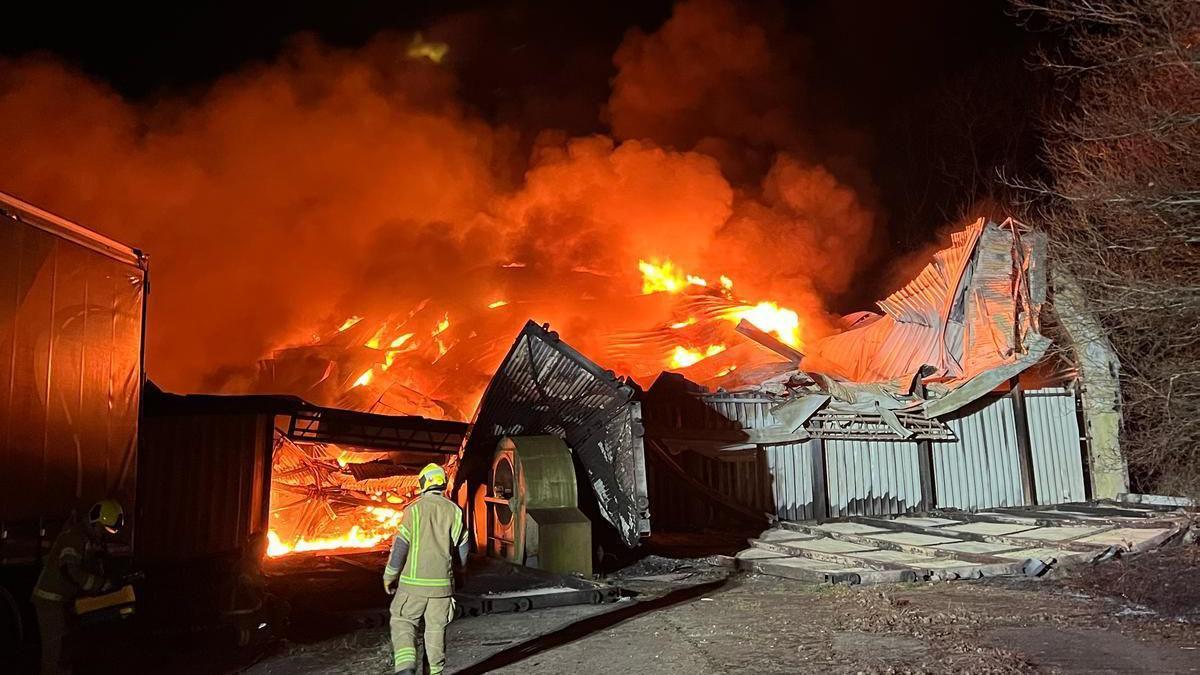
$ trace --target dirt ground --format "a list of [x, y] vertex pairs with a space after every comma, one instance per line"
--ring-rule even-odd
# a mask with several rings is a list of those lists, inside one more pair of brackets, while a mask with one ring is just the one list
[[[1181, 552], [1165, 552], [1040, 579], [966, 581], [871, 587], [820, 586], [766, 576], [739, 575], [674, 604], [639, 613], [636, 600], [600, 607], [564, 608], [459, 620], [450, 629], [448, 672], [496, 672], [513, 674], [664, 672], [715, 673], [877, 673], [944, 672], [1001, 673], [1050, 672], [1177, 673], [1200, 672], [1200, 625], [1192, 595], [1200, 581], [1200, 554], [1191, 546]], [[293, 646], [249, 668], [250, 673], [389, 672], [387, 633], [381, 626], [308, 645]], [[658, 576], [661, 588], [707, 580], [690, 573]], [[519, 646], [533, 636], [549, 634], [539, 644]], [[1145, 584], [1151, 583], [1161, 592], [1149, 593]]]

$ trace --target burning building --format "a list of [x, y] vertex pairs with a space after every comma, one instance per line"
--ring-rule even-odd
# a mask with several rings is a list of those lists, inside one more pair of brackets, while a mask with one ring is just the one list
[[[1104, 481], [1123, 476], [1123, 467], [1088, 442], [1087, 426], [1109, 412], [1083, 388], [1069, 350], [1051, 350], [1052, 340], [1043, 333], [1049, 292], [1042, 235], [1011, 219], [1001, 224], [980, 220], [958, 233], [909, 284], [880, 303], [881, 314], [862, 312], [845, 318], [848, 330], [804, 344], [755, 314], [738, 316], [739, 343], [716, 342], [688, 364], [663, 373], [644, 391], [635, 378], [620, 379], [562, 343], [557, 335], [531, 324], [523, 330], [485, 394], [463, 458], [464, 479], [487, 482], [482, 469], [500, 436], [553, 434], [567, 439], [594, 497], [593, 512], [630, 545], [649, 530], [689, 529], [761, 522], [770, 514], [792, 519], [895, 514], [944, 508], [970, 509], [1079, 501], [1105, 492]], [[717, 332], [726, 316], [696, 312], [686, 328]], [[677, 276], [664, 292], [707, 284]], [[670, 333], [670, 326], [644, 334], [652, 341]], [[709, 303], [712, 296], [702, 293], [688, 303]]]

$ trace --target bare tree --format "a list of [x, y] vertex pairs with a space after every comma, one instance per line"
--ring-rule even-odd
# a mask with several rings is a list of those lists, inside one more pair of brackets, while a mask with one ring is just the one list
[[1059, 74], [1062, 94], [1071, 98], [1068, 112], [1048, 122], [1044, 156], [1050, 180], [1008, 180], [1031, 197], [1028, 205], [1050, 232], [1052, 264], [1077, 279], [1087, 308], [1107, 335], [1121, 363], [1122, 444], [1135, 490], [1200, 496], [1200, 155], [1200, 2], [1185, 0], [1098, 1], [1094, 0], [1014, 0], [1019, 16], [1046, 29], [1063, 31], [1067, 48], [1064, 55], [1043, 54], [1042, 65]]

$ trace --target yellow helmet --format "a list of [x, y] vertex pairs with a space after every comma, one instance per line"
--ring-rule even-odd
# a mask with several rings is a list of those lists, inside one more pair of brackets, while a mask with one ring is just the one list
[[447, 478], [445, 470], [436, 463], [430, 463], [421, 470], [418, 476], [419, 489], [423, 492], [438, 487], [445, 488], [447, 484]]
[[111, 532], [115, 533], [123, 527], [125, 519], [123, 508], [118, 501], [107, 499], [95, 503], [88, 512], [88, 522], [94, 526], [102, 527]]

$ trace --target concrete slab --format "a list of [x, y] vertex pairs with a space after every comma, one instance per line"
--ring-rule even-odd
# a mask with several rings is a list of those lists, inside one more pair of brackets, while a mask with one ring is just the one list
[[1041, 527], [1025, 531], [1013, 536], [1023, 539], [1029, 539], [1043, 541], [1064, 541], [1086, 536], [1104, 530], [1106, 526], [1086, 526], [1076, 527], [1064, 526], [1062, 527]]
[[1143, 542], [1168, 532], [1169, 528], [1120, 528], [1100, 533], [1080, 539], [1078, 543], [1093, 544], [1100, 546], [1118, 545], [1131, 548]]
[[1051, 548], [1030, 548], [994, 554], [998, 557], [1011, 560], [1023, 560], [1031, 558], [1042, 560], [1044, 562], [1048, 562], [1052, 559], [1059, 561], [1069, 560], [1080, 555], [1080, 553]]
[[869, 551], [874, 550], [870, 547], [828, 538], [815, 538], [810, 540], [782, 541], [774, 541], [770, 543], [778, 543], [805, 550], [838, 554]]
[[864, 524], [851, 522], [833, 522], [820, 525], [818, 528], [825, 531], [841, 534], [863, 534], [889, 531], [884, 528], [880, 528]]
[[865, 535], [872, 539], [878, 539], [895, 543], [916, 546], [932, 546], [932, 545], [953, 543], [961, 540], [953, 538], [949, 536], [945, 537], [915, 533], [897, 532], [888, 534], [877, 534]]
[[764, 560], [791, 557], [784, 554], [753, 547], [738, 552], [735, 556], [735, 560], [751, 561]]
[[973, 523], [965, 523], [945, 526], [939, 529], [985, 535], [1005, 536], [1034, 529], [1034, 527], [1020, 524], [975, 522]]
[[898, 564], [909, 566], [919, 570], [924, 569], [944, 569], [952, 567], [960, 567], [964, 565], [963, 561], [947, 558], [940, 558], [929, 556], [923, 556], [888, 550], [869, 551], [871, 552], [847, 554], [847, 557], [858, 558], [873, 562], [882, 562]]
[[796, 541], [810, 540], [820, 538], [817, 536], [779, 528], [773, 528], [763, 532], [758, 538], [763, 541], [768, 541], [774, 543], [782, 543]]
[[924, 527], [939, 527], [961, 523], [961, 521], [944, 518], [930, 517], [914, 517], [903, 517], [895, 519], [899, 522]]
[[1003, 544], [997, 544], [985, 542], [965, 541], [935, 546], [934, 548], [961, 553], [980, 554], [991, 554], [1006, 551], [1011, 551], [1020, 547]]

